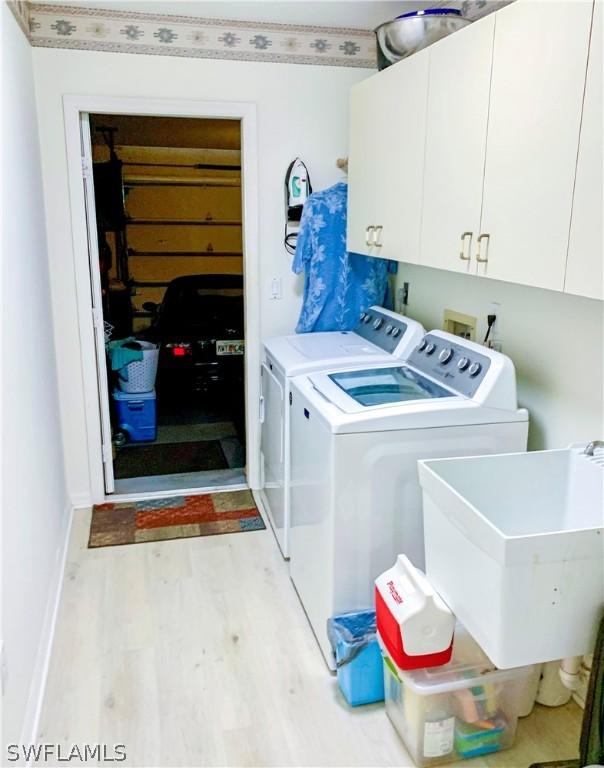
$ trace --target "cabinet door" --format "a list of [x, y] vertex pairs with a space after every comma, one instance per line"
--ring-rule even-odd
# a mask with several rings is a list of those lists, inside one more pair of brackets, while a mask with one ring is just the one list
[[[350, 114], [348, 226], [347, 246], [350, 251], [402, 261], [417, 263], [419, 257], [426, 104], [428, 81], [428, 54], [425, 50], [356, 85], [351, 91]], [[372, 246], [367, 245], [367, 226], [375, 226], [369, 236]]]
[[[473, 253], [480, 222], [487, 126], [494, 19], [492, 14], [430, 47], [430, 67], [425, 158], [425, 170], [421, 243], [421, 264], [457, 271], [474, 271], [474, 264], [467, 258]], [[461, 242], [464, 231], [469, 233]]]
[[377, 191], [386, 181], [388, 177], [383, 177], [387, 155], [384, 145], [377, 141], [381, 104], [385, 100], [384, 81], [380, 73], [360, 82], [352, 88], [350, 96], [349, 127], [347, 242], [348, 251], [368, 255], [372, 253], [369, 243], [369, 227], [377, 224], [375, 217], [379, 210], [376, 199]]
[[480, 264], [478, 273], [489, 277], [550, 289], [563, 290], [572, 201], [592, 10], [591, 1], [543, 3], [519, 0], [496, 14], [496, 18], [481, 231], [490, 237], [483, 242], [482, 257], [489, 260]]
[[603, 162], [603, 101], [602, 96], [604, 88], [602, 68], [604, 15], [602, 2], [596, 2], [594, 11], [581, 130], [565, 283], [564, 288], [566, 292], [597, 299], [604, 299], [603, 251]]

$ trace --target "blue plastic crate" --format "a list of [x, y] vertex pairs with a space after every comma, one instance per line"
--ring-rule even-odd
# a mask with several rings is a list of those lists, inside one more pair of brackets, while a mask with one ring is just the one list
[[115, 389], [113, 393], [116, 410], [118, 428], [127, 433], [130, 440], [134, 442], [152, 441], [156, 439], [157, 432], [156, 417], [156, 395], [154, 391], [143, 393], [128, 393]]
[[359, 706], [384, 700], [384, 681], [382, 655], [376, 638], [375, 611], [366, 611], [337, 616], [330, 619], [328, 631], [336, 659], [338, 684], [349, 705]]

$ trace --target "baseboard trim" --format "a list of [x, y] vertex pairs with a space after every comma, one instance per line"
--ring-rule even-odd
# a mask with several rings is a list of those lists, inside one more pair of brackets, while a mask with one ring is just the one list
[[48, 675], [61, 598], [72, 526], [74, 509], [72, 505], [68, 505], [65, 509], [66, 522], [62, 541], [57, 552], [56, 564], [48, 595], [47, 603], [33, 676], [30, 687], [30, 692], [23, 725], [21, 739], [21, 744], [32, 744], [36, 742], [38, 733], [42, 708]]
[[76, 494], [71, 496], [71, 502], [73, 509], [87, 509], [92, 506], [92, 502], [90, 494], [83, 493], [81, 494]]

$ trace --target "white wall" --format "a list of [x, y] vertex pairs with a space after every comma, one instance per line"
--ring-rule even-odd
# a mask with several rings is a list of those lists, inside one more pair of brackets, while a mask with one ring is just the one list
[[[574, 441], [587, 441], [604, 436], [602, 385], [604, 344], [603, 331], [603, 302], [425, 267], [400, 264], [396, 283], [399, 288], [405, 280], [410, 283], [408, 315], [422, 322], [426, 329], [443, 328], [443, 309], [452, 309], [478, 318], [477, 342], [485, 338], [487, 314], [498, 312], [497, 334], [501, 339], [504, 351], [514, 361], [517, 373], [519, 403], [530, 411], [529, 448], [533, 450], [563, 447]], [[501, 307], [493, 309], [493, 302], [499, 303]]]
[[41, 686], [61, 568], [61, 556], [69, 519], [60, 433], [56, 372], [42, 188], [31, 49], [6, 4], [2, 2], [2, 149], [1, 158], [2, 194], [2, 427], [2, 626], [6, 668], [6, 686], [3, 702], [3, 740], [8, 743], [31, 738]]
[[[371, 73], [367, 70], [327, 67], [179, 58], [96, 52], [70, 51], [34, 48], [34, 57], [46, 205], [48, 238], [59, 371], [59, 381], [69, 493], [75, 504], [86, 503], [89, 498], [89, 479], [75, 291], [62, 106], [63, 94], [103, 95], [253, 102], [257, 104], [260, 206], [259, 232], [261, 276], [261, 335], [290, 332], [295, 324], [300, 305], [301, 281], [290, 273], [290, 258], [283, 249], [283, 178], [289, 162], [298, 154], [307, 162], [315, 190], [325, 187], [342, 177], [335, 165], [336, 158], [347, 153], [347, 96], [351, 85]], [[283, 280], [283, 299], [275, 302], [268, 298], [273, 275]]]

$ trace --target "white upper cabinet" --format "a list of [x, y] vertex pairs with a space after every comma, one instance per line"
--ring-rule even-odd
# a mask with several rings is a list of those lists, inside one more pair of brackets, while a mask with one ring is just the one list
[[493, 14], [430, 47], [430, 75], [427, 118], [421, 247], [420, 264], [460, 271], [475, 271], [474, 253], [480, 222], [487, 128], [492, 51], [495, 19]]
[[426, 101], [428, 89], [428, 52], [424, 51], [354, 86], [351, 92], [350, 110], [349, 165], [348, 171], [349, 183], [347, 246], [349, 251], [407, 262], [417, 262], [419, 258], [424, 145], [426, 125]]
[[598, 299], [604, 298], [603, 271], [604, 254], [603, 233], [603, 145], [604, 141], [603, 124], [603, 32], [604, 19], [603, 4], [600, 0], [595, 6], [592, 29], [579, 149], [566, 275], [564, 290], [571, 293]]
[[580, 0], [544, 3], [534, 0], [517, 1], [390, 67], [353, 88], [351, 100], [348, 247], [351, 251], [595, 298], [603, 298], [603, 183], [602, 52], [603, 0]]
[[481, 231], [483, 237], [478, 275], [561, 291], [564, 286], [566, 261], [592, 11], [592, 3], [587, 1], [542, 3], [519, 0], [496, 14]]

